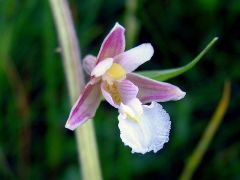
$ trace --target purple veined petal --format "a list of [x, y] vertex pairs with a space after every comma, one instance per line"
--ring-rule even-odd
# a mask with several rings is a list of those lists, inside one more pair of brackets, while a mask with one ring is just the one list
[[168, 83], [155, 81], [156, 80], [152, 80], [143, 76], [138, 75], [134, 73], [130, 73], [127, 75], [127, 79], [134, 83], [139, 89], [138, 97], [143, 104], [148, 103], [154, 101], [160, 102], [164, 102], [172, 100], [178, 100], [182, 99], [185, 95], [186, 93], [184, 92], [179, 88], [178, 87]]
[[116, 103], [114, 101], [111, 94], [110, 93], [109, 91], [108, 93], [107, 86], [107, 82], [103, 81], [101, 84], [101, 88], [102, 94], [107, 102], [111, 105], [116, 108], [119, 108], [119, 105]]
[[120, 136], [124, 144], [132, 149], [132, 153], [140, 153], [144, 154], [151, 151], [156, 152], [163, 148], [164, 144], [169, 141], [169, 136], [171, 125], [170, 118], [167, 112], [163, 109], [161, 105], [155, 102], [152, 102], [151, 105], [143, 105], [143, 113], [141, 117], [138, 122], [134, 121], [126, 116], [120, 112], [118, 118], [119, 122], [118, 126], [120, 130]]
[[125, 30], [120, 24], [116, 23], [112, 30], [110, 32], [104, 40], [101, 46], [99, 53], [97, 57], [97, 63], [98, 63], [103, 60], [107, 58], [112, 58], [121, 53], [124, 52], [125, 48], [125, 38], [124, 34]]
[[113, 59], [115, 60], [114, 62], [119, 64], [124, 68], [127, 73], [131, 72], [138, 68], [139, 66], [147, 61], [149, 61], [153, 55], [154, 51], [154, 50], [151, 44], [149, 43], [145, 43], [138, 46], [120, 54]]
[[92, 85], [93, 84], [88, 83], [80, 96], [72, 108], [68, 119], [66, 124], [65, 127], [71, 130], [78, 128], [76, 127], [82, 124], [94, 116], [97, 109], [100, 103], [100, 97], [101, 93], [100, 88], [100, 83]]
[[83, 67], [86, 73], [90, 75], [96, 64], [96, 57], [92, 55], [88, 55], [84, 57], [83, 62]]
[[131, 81], [127, 80], [124, 80], [120, 82], [118, 88], [120, 94], [121, 100], [124, 104], [126, 104], [133, 99], [136, 98], [138, 91], [138, 87], [134, 85]]

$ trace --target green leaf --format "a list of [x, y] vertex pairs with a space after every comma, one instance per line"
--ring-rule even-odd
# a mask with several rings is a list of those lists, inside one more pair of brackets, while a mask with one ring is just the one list
[[207, 52], [215, 43], [218, 39], [216, 36], [199, 54], [196, 58], [194, 58], [191, 62], [184, 66], [177, 68], [162, 70], [156, 70], [146, 71], [142, 71], [136, 72], [139, 74], [150, 78], [156, 80], [160, 81], [164, 81], [174, 77], [178, 76], [191, 69]]

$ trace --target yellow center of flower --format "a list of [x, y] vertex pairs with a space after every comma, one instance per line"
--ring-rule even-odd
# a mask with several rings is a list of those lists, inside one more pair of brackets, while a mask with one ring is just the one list
[[116, 83], [112, 83], [114, 84], [109, 85], [111, 84], [107, 84], [106, 86], [106, 90], [110, 93], [112, 98], [116, 104], [120, 104], [121, 100], [120, 94], [118, 90], [118, 87]]
[[113, 63], [111, 67], [108, 69], [107, 74], [111, 79], [115, 80], [119, 80], [123, 78], [126, 74], [126, 72], [121, 65], [114, 63]]

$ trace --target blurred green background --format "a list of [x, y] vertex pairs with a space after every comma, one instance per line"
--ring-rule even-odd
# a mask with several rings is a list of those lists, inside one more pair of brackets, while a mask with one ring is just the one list
[[[213, 37], [218, 36], [220, 40], [195, 67], [186, 73], [170, 81], [188, 93], [182, 101], [175, 102], [161, 103], [171, 116], [172, 124], [170, 140], [161, 151], [144, 155], [132, 154], [129, 148], [122, 144], [119, 134], [117, 116], [117, 111], [105, 102], [101, 103], [94, 120], [103, 174], [104, 179], [177, 179], [180, 175], [186, 162], [198, 143], [220, 99], [223, 89], [224, 80], [229, 78], [232, 82], [232, 91], [230, 103], [227, 113], [197, 170], [193, 177], [195, 179], [240, 179], [240, 119], [238, 114], [240, 102], [240, 0], [197, 0], [193, 1], [181, 0], [150, 0], [137, 0], [136, 9], [129, 8], [130, 1], [94, 0], [69, 0], [81, 48], [82, 56], [90, 53], [96, 55], [105, 36], [116, 22], [126, 26], [126, 18], [132, 16], [136, 18], [138, 29], [136, 35], [128, 39], [128, 48], [149, 41], [154, 46], [155, 52], [152, 60], [139, 68], [139, 70], [172, 68], [184, 65], [191, 61]], [[80, 179], [79, 175], [78, 158], [74, 133], [64, 128], [65, 123], [71, 107], [69, 101], [61, 57], [58, 51], [59, 45], [53, 20], [48, 1], [24, 0], [6, 0], [0, 2], [0, 179]]]

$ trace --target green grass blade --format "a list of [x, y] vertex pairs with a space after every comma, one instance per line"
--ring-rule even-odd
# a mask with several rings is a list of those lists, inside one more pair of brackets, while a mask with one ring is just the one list
[[198, 56], [191, 61], [191, 62], [184, 66], [177, 68], [170, 69], [164, 70], [160, 70], [144, 71], [136, 72], [139, 74], [150, 78], [156, 80], [160, 81], [164, 81], [174, 77], [178, 76], [191, 69], [195, 64], [199, 62], [199, 61], [208, 51], [215, 43], [218, 39], [216, 36], [215, 38], [213, 38], [211, 42], [200, 52]]
[[[52, 9], [54, 20], [58, 34], [59, 40], [61, 47], [63, 59], [63, 66], [65, 70], [68, 87], [70, 98], [72, 106], [77, 99], [82, 89], [83, 91], [84, 85], [83, 70], [80, 61], [80, 50], [77, 39], [75, 29], [71, 15], [70, 9], [67, 0], [49, 0], [51, 9]], [[75, 132], [77, 143], [79, 158], [81, 165], [82, 179], [85, 180], [91, 179], [98, 180], [102, 180], [101, 170], [100, 165], [98, 154], [98, 150], [95, 135], [93, 120], [90, 120], [81, 126], [82, 127], [77, 128]]]
[[200, 141], [192, 154], [186, 164], [182, 173], [180, 177], [180, 180], [188, 180], [192, 179], [192, 177], [195, 171], [201, 162], [201, 161], [211, 142], [218, 128], [222, 121], [227, 110], [229, 104], [231, 87], [230, 86], [230, 82], [226, 80], [224, 87], [222, 98], [221, 98], [215, 111]]

